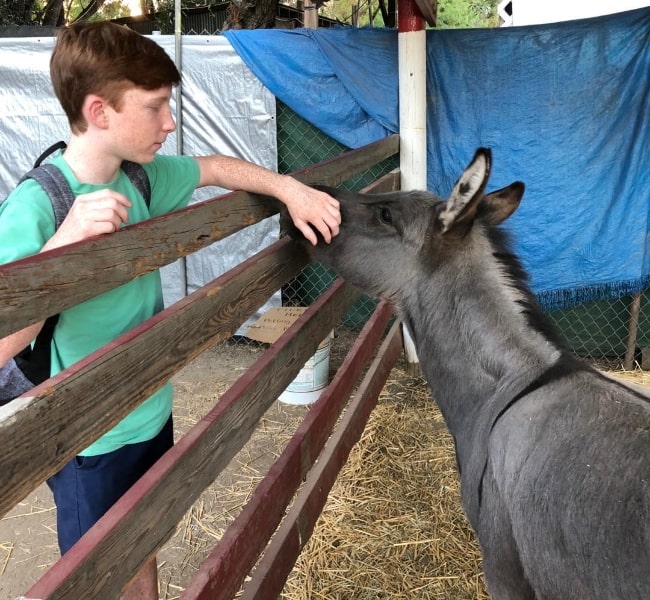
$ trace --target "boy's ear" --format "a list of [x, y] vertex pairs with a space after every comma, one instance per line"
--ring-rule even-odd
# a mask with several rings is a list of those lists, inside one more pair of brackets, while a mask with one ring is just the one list
[[100, 129], [105, 129], [108, 125], [108, 121], [105, 110], [106, 106], [106, 101], [100, 96], [93, 94], [89, 94], [84, 101], [83, 112], [88, 122]]

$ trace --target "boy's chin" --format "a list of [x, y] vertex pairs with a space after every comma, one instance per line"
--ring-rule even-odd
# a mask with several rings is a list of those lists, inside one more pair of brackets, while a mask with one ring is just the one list
[[138, 154], [137, 160], [133, 160], [133, 162], [136, 162], [140, 164], [148, 164], [152, 162], [153, 162], [157, 152], [153, 152], [151, 153], [146, 153], [148, 154], [143, 153], [139, 155]]

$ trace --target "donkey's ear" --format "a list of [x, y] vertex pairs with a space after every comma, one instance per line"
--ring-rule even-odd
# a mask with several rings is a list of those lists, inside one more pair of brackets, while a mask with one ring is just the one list
[[473, 221], [486, 184], [490, 173], [491, 163], [491, 151], [486, 148], [478, 148], [470, 164], [461, 175], [454, 187], [443, 211], [440, 215], [443, 233], [460, 224], [467, 226]]
[[501, 224], [504, 221], [516, 210], [520, 203], [525, 189], [524, 182], [516, 181], [508, 186], [485, 195], [481, 200], [478, 213], [478, 216], [486, 221], [489, 225], [494, 226]]

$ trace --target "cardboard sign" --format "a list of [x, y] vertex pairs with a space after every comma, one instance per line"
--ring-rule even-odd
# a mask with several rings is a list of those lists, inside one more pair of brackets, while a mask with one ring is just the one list
[[307, 307], [272, 307], [265, 312], [258, 320], [247, 329], [244, 335], [253, 340], [264, 343], [273, 343], [303, 314]]

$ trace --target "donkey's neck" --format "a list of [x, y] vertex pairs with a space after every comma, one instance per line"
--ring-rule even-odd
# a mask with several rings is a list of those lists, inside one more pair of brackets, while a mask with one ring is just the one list
[[563, 350], [550, 330], [545, 328], [545, 319], [525, 283], [519, 276], [520, 267], [514, 258], [497, 258], [489, 240], [481, 238], [478, 249], [475, 244], [463, 255], [436, 270], [430, 278], [422, 278], [400, 306], [400, 311], [412, 334], [425, 377], [452, 433], [465, 430], [481, 406], [500, 387], [517, 383], [530, 372], [532, 377], [557, 361]]

